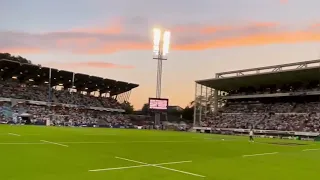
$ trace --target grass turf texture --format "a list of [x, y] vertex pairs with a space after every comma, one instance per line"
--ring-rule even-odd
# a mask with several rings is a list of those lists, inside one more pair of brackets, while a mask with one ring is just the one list
[[[186, 180], [201, 179], [224, 180], [279, 180], [288, 179], [292, 180], [311, 179], [319, 179], [320, 150], [308, 151], [303, 150], [320, 148], [320, 144], [312, 142], [268, 139], [256, 139], [256, 143], [249, 143], [247, 137], [242, 137], [176, 132], [140, 130], [86, 128], [51, 127], [19, 126], [0, 125], [0, 180], [89, 180], [103, 180], [107, 179], [118, 180]], [[150, 166], [146, 166], [137, 168], [95, 172], [90, 172], [88, 170], [142, 165], [137, 163], [126, 161], [114, 157], [121, 157], [146, 163], [155, 164], [179, 161], [193, 161], [189, 163], [162, 165], [164, 167], [206, 176], [203, 178]], [[243, 157], [243, 155], [248, 155], [278, 152], [277, 154]], [[284, 143], [302, 143], [306, 145], [280, 145]], [[40, 140], [63, 144], [64, 146], [47, 143]]]

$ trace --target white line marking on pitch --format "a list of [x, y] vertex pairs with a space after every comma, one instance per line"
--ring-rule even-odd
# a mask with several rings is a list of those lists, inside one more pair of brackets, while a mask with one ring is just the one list
[[8, 133], [9, 135], [16, 136], [21, 136], [21, 135], [13, 133]]
[[65, 147], [70, 147], [67, 145], [62, 144], [49, 141], [41, 140], [39, 141], [44, 142], [49, 144], [53, 144]]
[[82, 142], [78, 141], [80, 142], [60, 142], [58, 143], [67, 144], [105, 144], [116, 143], [118, 142]]
[[105, 171], [116, 170], [127, 169], [134, 168], [145, 167], [155, 165], [166, 165], [173, 164], [188, 163], [193, 161], [179, 161], [177, 162], [169, 162], [167, 163], [153, 164], [140, 165], [134, 166], [128, 166], [124, 167], [110, 168], [102, 169], [88, 170], [91, 172]]
[[177, 164], [186, 163], [190, 163], [193, 161], [179, 161], [175, 162], [170, 162], [166, 163], [152, 164], [153, 165], [164, 165]]
[[115, 157], [115, 158], [127, 161], [132, 162], [134, 162], [140, 164], [148, 165], [150, 164], [138, 161], [133, 160], [120, 157]]
[[190, 175], [204, 178], [206, 176], [201, 175], [188, 172], [175, 169], [165, 167], [156, 165], [152, 165], [152, 166], [157, 167], [159, 168], [168, 170], [176, 172], [180, 172], [181, 173]]
[[305, 149], [303, 150], [301, 151], [316, 151], [320, 150], [320, 149]]
[[146, 167], [151, 165], [138, 165], [136, 166], [132, 166], [122, 167], [112, 168], [100, 169], [88, 170], [91, 172], [107, 171], [115, 170], [128, 169], [133, 168]]
[[243, 157], [249, 157], [258, 156], [271, 155], [280, 153], [278, 152], [273, 152], [271, 153], [264, 153], [258, 154], [246, 155], [241, 156]]
[[175, 169], [171, 168], [164, 167], [156, 164], [150, 164], [138, 161], [133, 160], [120, 157], [115, 157], [118, 159], [120, 159], [128, 161], [137, 163], [145, 165], [149, 165], [150, 166], [159, 168], [168, 170], [181, 173], [190, 175], [204, 178], [205, 176], [193, 173], [188, 172]]

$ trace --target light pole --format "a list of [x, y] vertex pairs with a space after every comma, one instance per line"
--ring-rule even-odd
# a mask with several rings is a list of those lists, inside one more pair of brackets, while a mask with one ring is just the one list
[[[157, 75], [156, 94], [156, 98], [161, 98], [161, 92], [162, 74], [162, 62], [163, 60], [167, 60], [167, 56], [169, 52], [170, 41], [171, 33], [168, 31], [161, 31], [161, 29], [155, 28], [153, 31], [153, 59], [157, 60], [158, 61], [157, 68]], [[160, 114], [161, 113], [157, 112], [155, 114], [155, 123], [156, 125], [160, 125]]]

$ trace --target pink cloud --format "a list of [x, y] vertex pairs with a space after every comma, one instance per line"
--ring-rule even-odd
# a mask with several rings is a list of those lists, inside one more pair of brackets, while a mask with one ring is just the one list
[[[209, 49], [250, 46], [254, 46], [272, 44], [288, 44], [310, 42], [320, 42], [319, 38], [320, 34], [319, 24], [310, 25], [297, 30], [291, 30], [283, 24], [272, 22], [253, 22], [234, 25], [212, 25], [208, 24], [200, 25], [186, 25], [176, 26], [172, 28], [172, 33], [173, 39], [171, 49], [176, 50], [189, 51]], [[139, 31], [129, 30], [130, 28], [121, 24], [122, 22], [118, 20], [119, 27], [126, 27], [119, 31], [113, 31], [95, 30], [95, 28], [87, 28], [87, 32], [72, 32], [68, 31], [62, 32], [54, 32], [43, 34], [35, 34], [19, 32], [0, 32], [1, 36], [6, 38], [0, 39], [0, 51], [18, 54], [23, 54], [32, 53], [34, 54], [53, 51], [70, 52], [77, 54], [88, 54], [92, 55], [99, 54], [109, 54], [123, 51], [140, 50], [152, 50], [152, 41], [148, 35]], [[110, 68], [117, 67], [110, 64], [99, 64], [102, 66]], [[103, 32], [110, 32], [115, 34], [101, 33]], [[85, 64], [88, 66], [94, 66], [94, 64]], [[83, 64], [74, 64], [78, 66], [83, 66]]]

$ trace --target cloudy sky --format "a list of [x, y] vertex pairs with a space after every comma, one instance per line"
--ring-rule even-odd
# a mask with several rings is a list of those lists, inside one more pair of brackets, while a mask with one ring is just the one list
[[316, 59], [320, 57], [320, 0], [161, 0], [54, 0], [1, 0], [0, 9], [0, 52], [8, 52], [15, 55], [20, 55], [27, 58], [35, 63], [71, 71], [85, 73], [112, 79], [136, 83], [140, 85], [131, 95], [130, 99], [136, 109], [140, 109], [149, 97], [155, 97], [156, 75], [156, 62], [152, 58], [152, 27], [161, 27], [172, 30], [172, 44], [168, 62], [164, 62], [163, 73], [163, 97], [170, 99], [171, 105], [178, 105], [185, 107], [194, 97], [194, 81], [212, 77], [218, 72], [260, 66], [270, 65]]

